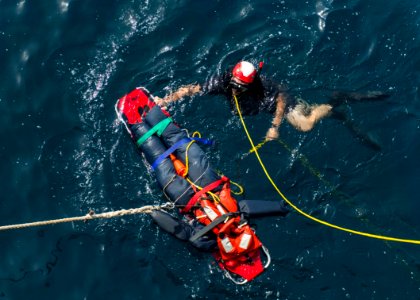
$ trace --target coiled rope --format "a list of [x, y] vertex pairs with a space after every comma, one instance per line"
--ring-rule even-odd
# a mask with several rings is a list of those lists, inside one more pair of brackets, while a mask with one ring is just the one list
[[118, 210], [118, 211], [107, 212], [96, 214], [92, 211], [87, 214], [83, 216], [73, 217], [51, 220], [42, 221], [27, 223], [11, 225], [4, 226], [0, 226], [0, 231], [4, 231], [9, 230], [26, 228], [35, 227], [65, 223], [80, 221], [86, 221], [98, 219], [108, 219], [112, 218], [138, 214], [149, 214], [156, 210], [169, 209], [173, 208], [173, 203], [167, 203], [160, 206], [152, 206], [154, 205], [144, 206], [139, 208]]
[[356, 230], [344, 227], [322, 220], [311, 215], [305, 212], [298, 207], [287, 198], [280, 190], [269, 174], [263, 162], [259, 155], [258, 150], [254, 144], [243, 118], [237, 98], [234, 94], [233, 96], [235, 101], [236, 108], [246, 135], [251, 145], [252, 149], [264, 172], [267, 178], [274, 188], [284, 201], [290, 205], [295, 211], [307, 218], [322, 225], [342, 231], [354, 234], [371, 238], [389, 241], [405, 243], [414, 244], [420, 244], [420, 240], [400, 238], [369, 233]]

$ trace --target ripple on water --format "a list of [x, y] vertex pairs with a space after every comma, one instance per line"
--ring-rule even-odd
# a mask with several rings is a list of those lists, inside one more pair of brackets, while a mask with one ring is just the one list
[[[418, 229], [416, 191], [418, 179], [418, 67], [418, 3], [403, 1], [283, 1], [209, 2], [204, 5], [198, 1], [113, 1], [112, 13], [101, 14], [100, 9], [77, 1], [59, 0], [41, 7], [44, 14], [33, 23], [22, 22], [24, 15], [42, 4], [16, 0], [0, 22], [4, 24], [15, 17], [16, 35], [2, 28], [1, 35], [7, 80], [0, 91], [12, 86], [25, 97], [1, 93], [0, 104], [10, 110], [3, 114], [2, 128], [26, 128], [5, 136], [2, 152], [11, 162], [4, 162], [4, 173], [11, 196], [0, 204], [17, 219], [50, 213], [54, 217], [93, 209], [98, 212], [139, 206], [163, 201], [156, 182], [136, 152], [121, 124], [117, 124], [113, 106], [121, 90], [138, 83], [150, 85], [150, 91], [164, 93], [188, 81], [202, 81], [209, 75], [217, 73], [242, 58], [265, 61], [264, 74], [288, 83], [296, 92], [312, 102], [327, 101], [321, 91], [327, 88], [363, 89], [389, 82], [392, 98], [383, 105], [353, 105], [348, 115], [364, 130], [377, 134], [383, 148], [378, 155], [354, 139], [338, 120], [322, 120], [311, 133], [296, 133], [286, 122], [281, 128], [281, 135], [290, 145], [291, 152], [278, 143], [268, 143], [259, 152], [286, 194], [309, 212], [355, 228], [415, 236]], [[371, 241], [321, 227], [291, 213], [288, 217], [256, 220], [259, 236], [272, 252], [273, 266], [250, 284], [239, 288], [224, 280], [222, 273], [209, 255], [198, 252], [154, 227], [145, 215], [79, 225], [92, 235], [74, 233], [79, 227], [58, 226], [46, 229], [2, 236], [8, 246], [1, 248], [5, 263], [0, 275], [0, 298], [24, 299], [28, 291], [35, 298], [48, 299], [60, 296], [68, 299], [133, 297], [234, 299], [239, 293], [243, 299], [353, 298], [360, 299], [410, 298], [418, 292], [418, 272], [416, 268], [417, 248]], [[219, 142], [216, 148], [206, 150], [217, 168], [240, 179], [248, 196], [279, 200], [265, 180], [258, 164], [252, 156], [241, 157], [249, 148], [236, 116], [231, 115], [223, 98], [202, 96], [174, 105], [172, 113], [190, 129], [199, 129]], [[47, 136], [40, 158], [32, 152], [27, 107], [47, 109], [50, 117], [38, 130]], [[56, 99], [71, 89], [71, 95], [62, 102], [77, 99], [76, 121], [62, 121]], [[262, 139], [271, 121], [271, 115], [247, 117], [254, 139]], [[50, 73], [62, 75], [41, 78], [26, 90], [28, 78]], [[50, 90], [61, 79], [57, 93], [44, 93], [36, 85], [42, 81], [46, 90]], [[31, 169], [31, 155], [45, 167]], [[87, 32], [81, 39], [72, 40], [80, 27]], [[41, 39], [37, 22], [45, 20]], [[38, 178], [41, 171], [48, 173], [44, 183]], [[67, 129], [76, 123], [81, 119], [80, 129]], [[35, 24], [33, 31], [23, 32], [29, 24]], [[30, 184], [33, 188], [29, 194], [23, 187]], [[27, 34], [19, 43], [17, 38], [22, 32]], [[301, 153], [311, 164], [305, 166]], [[77, 12], [86, 7], [91, 10], [86, 13]], [[9, 146], [21, 139], [15, 149]]]
[[[104, 205], [103, 209], [113, 204], [111, 200], [107, 200], [108, 190], [102, 181], [109, 176], [109, 165], [116, 163], [115, 156], [118, 148], [120, 133], [114, 130], [114, 135], [109, 129], [109, 121], [104, 120], [104, 110], [108, 111], [105, 96], [112, 78], [117, 71], [118, 67], [122, 62], [121, 53], [134, 36], [151, 34], [157, 28], [163, 17], [165, 6], [161, 5], [156, 7], [148, 2], [139, 9], [129, 6], [122, 7], [112, 33], [107, 37], [102, 37], [96, 44], [96, 51], [90, 58], [87, 70], [83, 71], [80, 67], [70, 69], [74, 84], [81, 96], [80, 107], [80, 118], [86, 125], [86, 142], [78, 147], [72, 157], [79, 167], [77, 174], [80, 181], [79, 185], [83, 189], [79, 196], [79, 203], [86, 205]], [[146, 195], [151, 194], [152, 188], [148, 188], [149, 182], [145, 182], [143, 186], [145, 188], [141, 194]], [[113, 123], [117, 115], [112, 115]]]

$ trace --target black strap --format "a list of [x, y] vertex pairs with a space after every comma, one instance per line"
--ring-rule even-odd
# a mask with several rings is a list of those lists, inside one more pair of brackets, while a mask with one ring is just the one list
[[229, 217], [238, 215], [240, 213], [234, 212], [236, 213], [230, 213], [224, 214], [220, 216], [215, 219], [208, 225], [203, 228], [193, 235], [189, 240], [190, 242], [194, 242], [198, 239], [212, 230], [217, 226], [226, 221]]

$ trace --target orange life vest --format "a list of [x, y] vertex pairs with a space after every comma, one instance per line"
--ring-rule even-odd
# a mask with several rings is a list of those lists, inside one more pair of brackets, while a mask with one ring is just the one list
[[[218, 225], [212, 229], [217, 238], [218, 252], [215, 256], [218, 258], [220, 265], [224, 268], [249, 280], [260, 274], [263, 269], [259, 256], [259, 252], [262, 244], [252, 229], [247, 223], [243, 221], [239, 215], [235, 215], [227, 218], [225, 222]], [[217, 218], [229, 213], [237, 213], [238, 209], [237, 202], [231, 195], [229, 179], [225, 177], [221, 180], [226, 183], [224, 183], [221, 191], [217, 192], [214, 200], [210, 194], [202, 193], [191, 209], [192, 213], [199, 222], [206, 226], [210, 224]], [[256, 262], [252, 260], [256, 260], [257, 265], [250, 275], [248, 266]]]
[[[238, 213], [233, 216], [227, 217], [224, 223], [219, 224], [212, 229], [217, 238], [218, 252], [214, 254], [219, 263], [220, 267], [240, 276], [247, 280], [251, 280], [263, 272], [264, 268], [261, 261], [260, 255], [260, 251], [262, 244], [252, 229], [246, 222], [242, 221], [239, 215], [237, 202], [231, 195], [230, 182], [227, 177], [222, 176], [220, 180], [214, 182], [203, 188], [194, 195], [187, 204], [185, 208], [181, 210], [181, 213], [192, 213], [199, 222], [206, 226], [210, 225], [213, 221], [222, 216], [231, 213]], [[187, 176], [184, 164], [173, 155], [171, 159], [178, 175], [183, 177]], [[220, 187], [218, 186], [223, 185], [220, 191], [214, 193], [216, 197], [212, 196], [209, 192]], [[194, 186], [191, 187], [196, 190]]]

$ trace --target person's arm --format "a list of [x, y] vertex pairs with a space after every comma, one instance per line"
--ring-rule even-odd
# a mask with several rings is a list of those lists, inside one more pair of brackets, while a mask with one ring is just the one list
[[186, 96], [191, 96], [201, 91], [201, 86], [198, 84], [192, 84], [188, 85], [182, 86], [179, 89], [162, 98], [158, 97], [154, 97], [154, 101], [160, 106], [166, 106], [170, 103], [181, 99]]
[[272, 122], [272, 126], [269, 129], [266, 134], [266, 140], [273, 140], [277, 139], [279, 135], [278, 130], [280, 126], [284, 115], [286, 104], [285, 97], [287, 96], [282, 93], [278, 95], [277, 99], [276, 108]]

